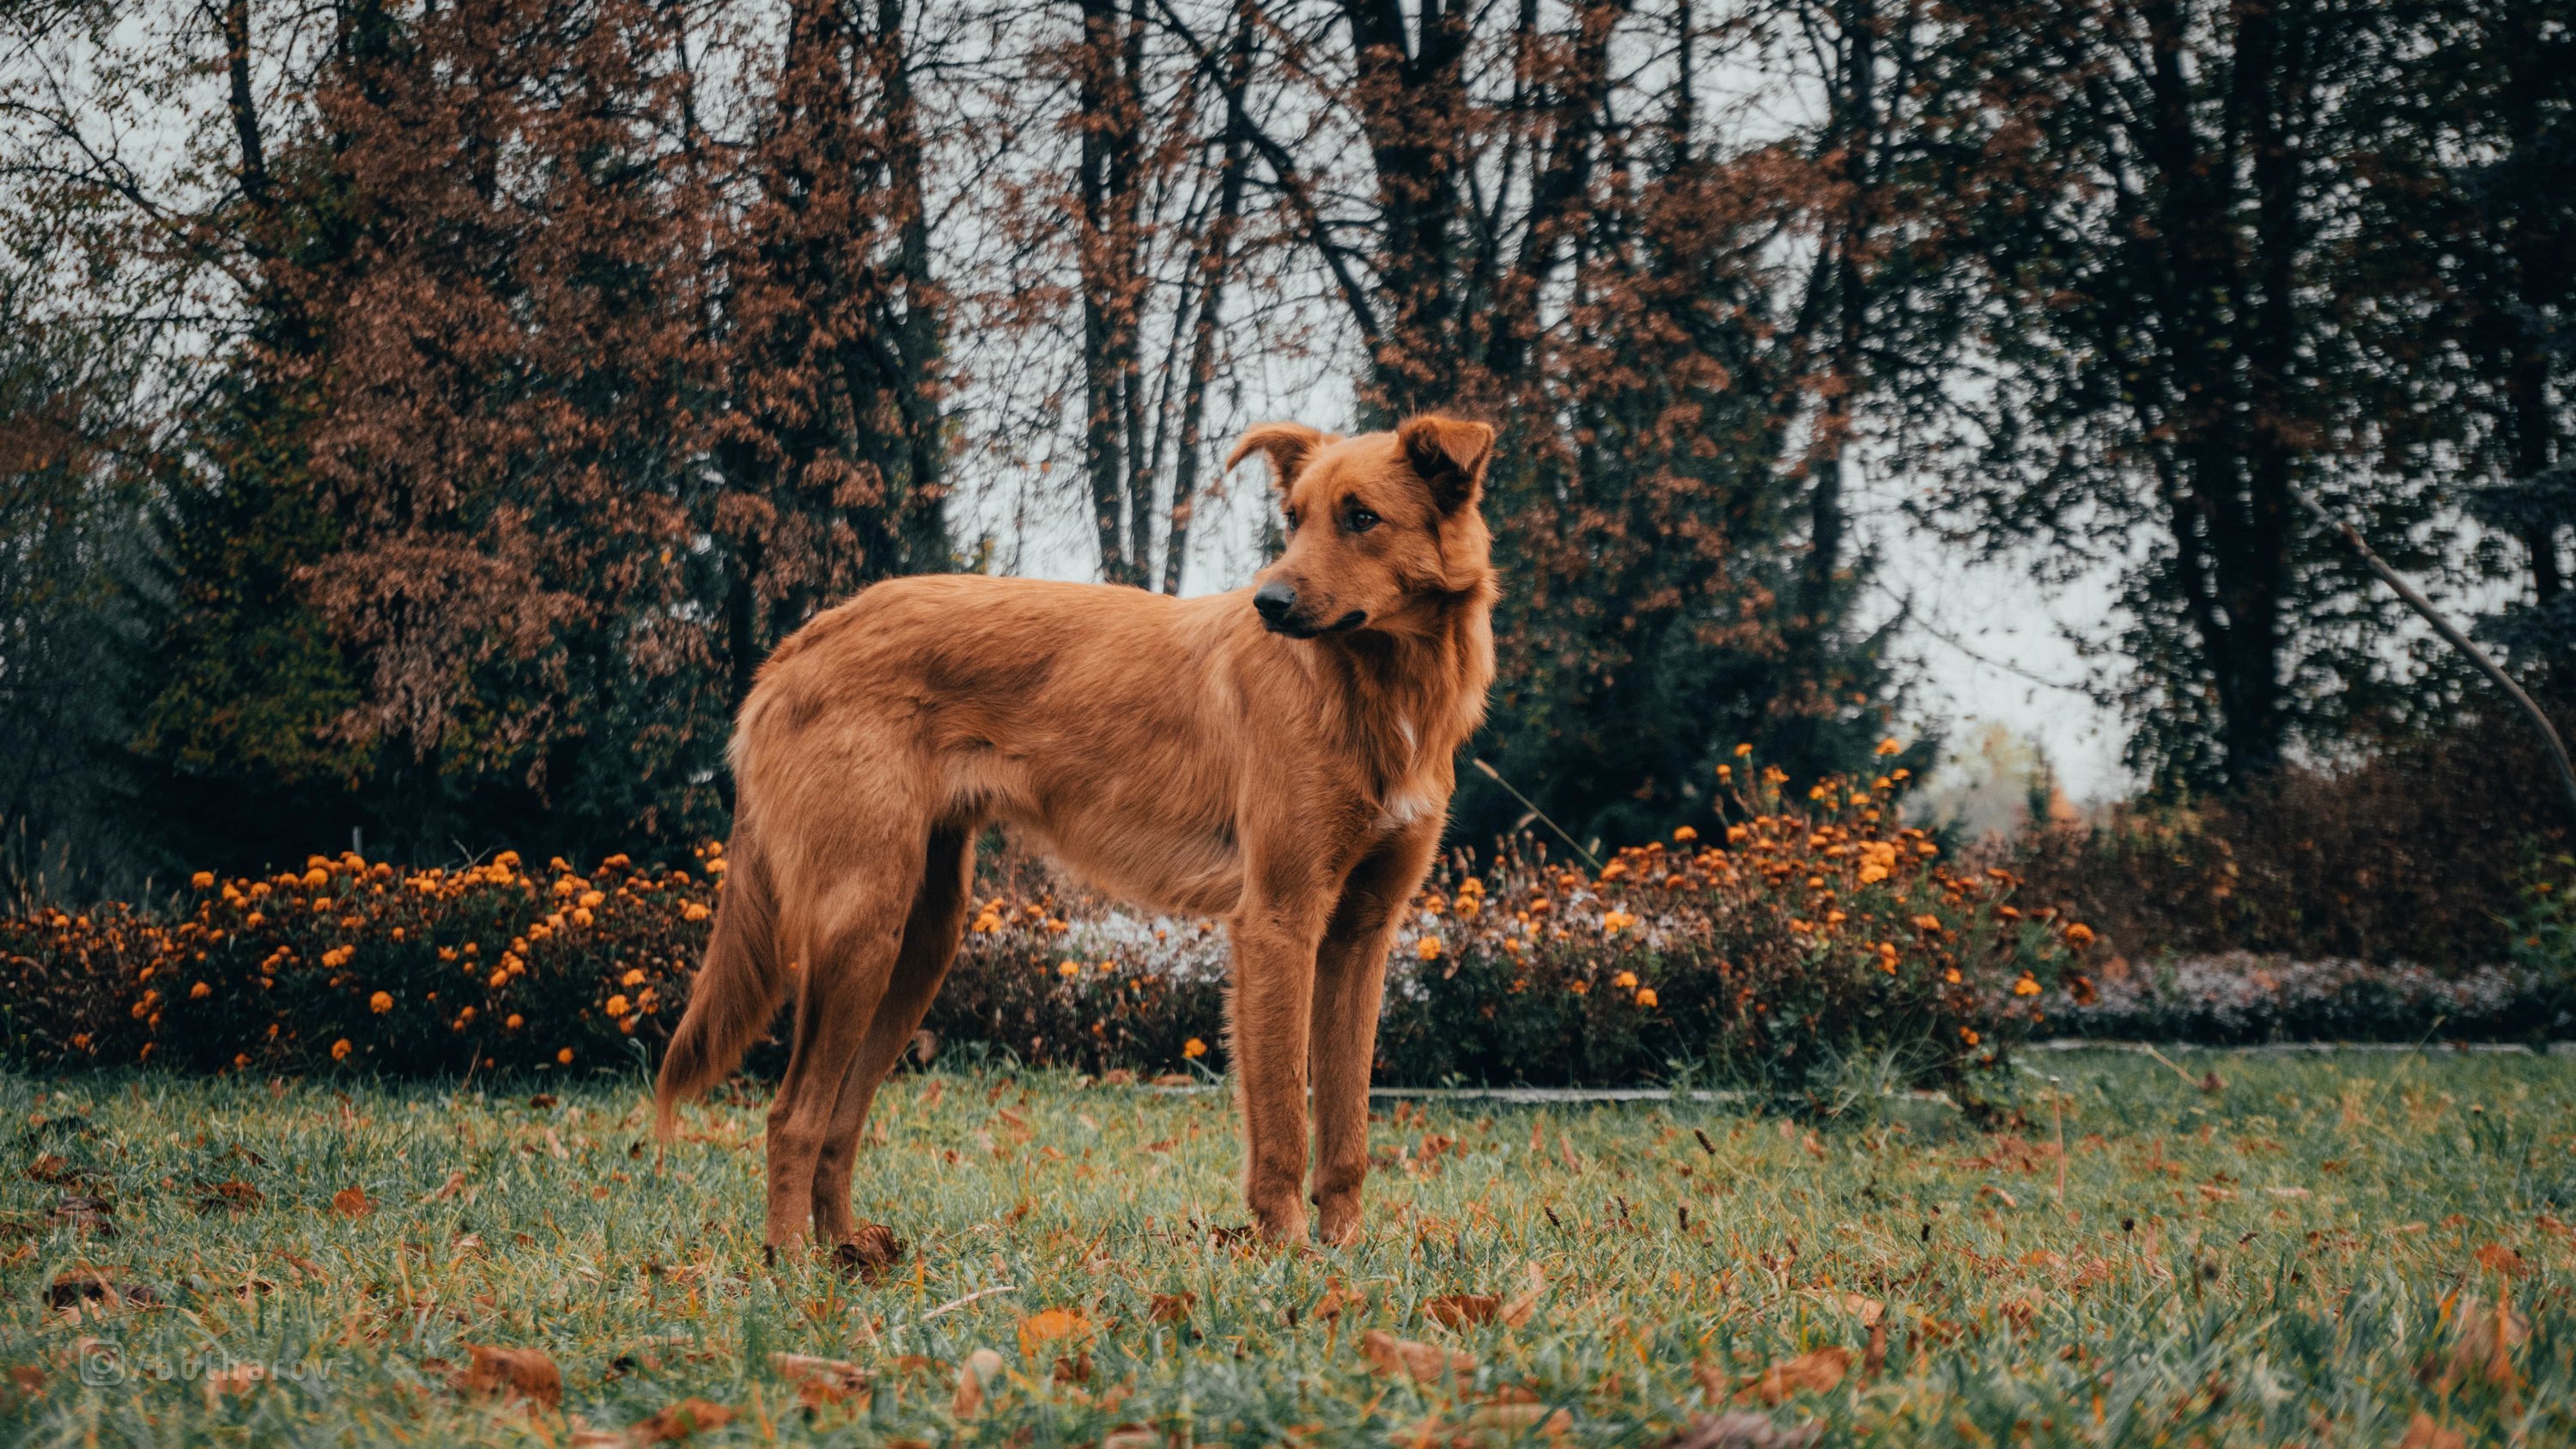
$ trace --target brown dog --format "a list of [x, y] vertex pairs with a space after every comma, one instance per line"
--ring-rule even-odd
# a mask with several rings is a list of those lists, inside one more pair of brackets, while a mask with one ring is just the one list
[[1453, 754], [1480, 722], [1492, 673], [1490, 541], [1478, 507], [1494, 430], [1481, 424], [1418, 416], [1394, 431], [1344, 439], [1288, 423], [1247, 432], [1228, 466], [1259, 450], [1272, 463], [1292, 541], [1254, 588], [1185, 601], [1120, 587], [967, 576], [891, 580], [810, 621], [767, 660], [742, 710], [731, 750], [739, 790], [727, 883], [702, 969], [656, 1084], [664, 1131], [677, 1104], [728, 1073], [792, 987], [798, 993], [790, 1061], [768, 1120], [766, 1244], [795, 1242], [810, 1213], [818, 1242], [852, 1243], [851, 1172], [862, 1125], [876, 1089], [916, 1030], [957, 948], [969, 904], [973, 840], [989, 821], [1015, 828], [1105, 890], [1161, 910], [1228, 917], [1236, 960], [1230, 1023], [1247, 1136], [1247, 1203], [1266, 1238], [1303, 1240], [1307, 1089], [1312, 1078], [1316, 1145], [1314, 1197], [1327, 1240], [1354, 1235], [1366, 1162], [1366, 1103], [1387, 948], [1436, 850], [1453, 786]]

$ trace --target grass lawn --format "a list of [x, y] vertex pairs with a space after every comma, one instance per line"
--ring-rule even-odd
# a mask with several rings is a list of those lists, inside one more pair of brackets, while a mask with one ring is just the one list
[[[2226, 1080], [2208, 1092], [2141, 1058], [2090, 1054], [2041, 1061], [2063, 1080], [2061, 1157], [2046, 1083], [2026, 1076], [2030, 1128], [1998, 1136], [1789, 1121], [1687, 1102], [1536, 1108], [1469, 1102], [1381, 1113], [1366, 1241], [1348, 1250], [1275, 1253], [1233, 1242], [1238, 1144], [1229, 1099], [1000, 1074], [907, 1076], [881, 1096], [857, 1184], [857, 1210], [912, 1241], [910, 1256], [874, 1286], [806, 1260], [764, 1270], [757, 1240], [760, 1103], [700, 1106], [659, 1172], [635, 1078], [445, 1089], [128, 1076], [0, 1080], [0, 1443], [601, 1443], [684, 1429], [671, 1406], [699, 1399], [697, 1443], [778, 1439], [1089, 1445], [1522, 1442], [1658, 1445], [1698, 1414], [1759, 1413], [1714, 1444], [1757, 1445], [1813, 1424], [1825, 1443], [2454, 1445], [2576, 1442], [2575, 1060], [2382, 1056], [2305, 1060], [2183, 1059]], [[473, 1344], [544, 1350], [562, 1379], [555, 1411], [451, 1387]], [[867, 1381], [778, 1367], [781, 1353], [845, 1360]], [[104, 1271], [111, 1297], [79, 1298], [80, 1269]]]

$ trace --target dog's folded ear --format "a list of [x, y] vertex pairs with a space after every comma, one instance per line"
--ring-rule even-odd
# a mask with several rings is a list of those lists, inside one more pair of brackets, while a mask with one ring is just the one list
[[1474, 501], [1478, 496], [1497, 433], [1488, 424], [1451, 419], [1437, 415], [1420, 415], [1403, 422], [1397, 435], [1409, 465], [1425, 481], [1442, 513], [1451, 513]]
[[1271, 466], [1274, 484], [1283, 489], [1292, 483], [1314, 451], [1337, 438], [1307, 425], [1289, 422], [1273, 422], [1255, 425], [1244, 433], [1225, 462], [1229, 472], [1255, 451], [1265, 454]]

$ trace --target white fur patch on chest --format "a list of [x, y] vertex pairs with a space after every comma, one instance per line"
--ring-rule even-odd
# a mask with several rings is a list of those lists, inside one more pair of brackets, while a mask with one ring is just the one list
[[1396, 831], [1439, 814], [1445, 803], [1435, 790], [1426, 785], [1413, 785], [1390, 795], [1383, 805], [1374, 825], [1381, 831]]

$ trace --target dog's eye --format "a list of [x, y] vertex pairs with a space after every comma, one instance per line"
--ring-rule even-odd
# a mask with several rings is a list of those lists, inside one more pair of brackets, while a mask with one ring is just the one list
[[1346, 525], [1351, 533], [1363, 533], [1378, 525], [1381, 521], [1380, 517], [1364, 507], [1354, 506], [1347, 512]]

